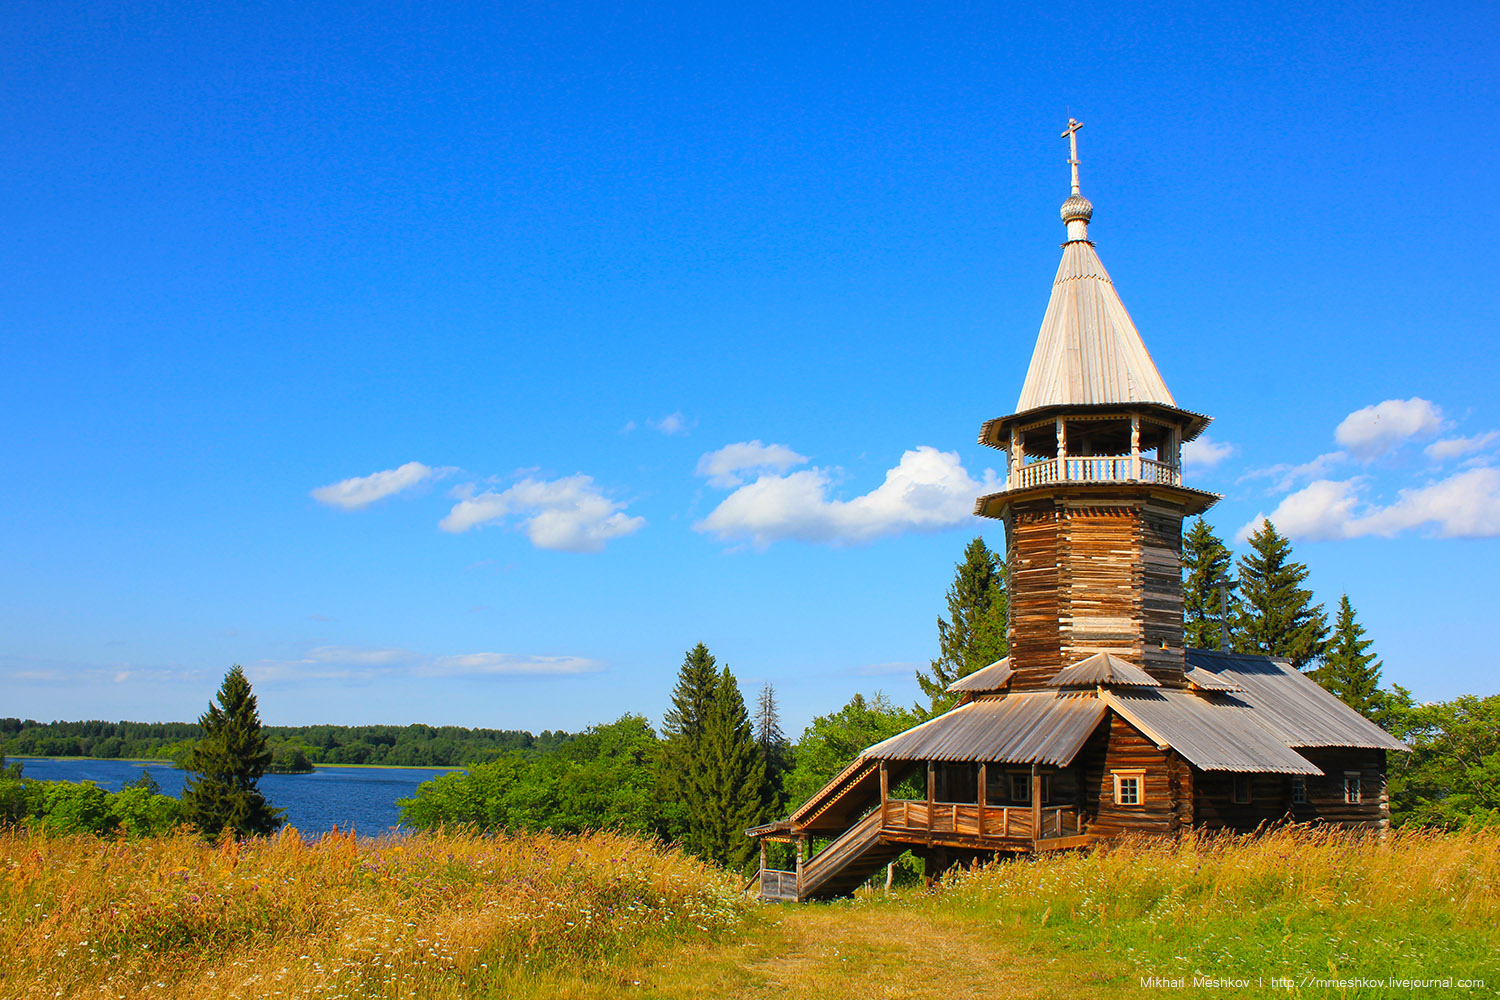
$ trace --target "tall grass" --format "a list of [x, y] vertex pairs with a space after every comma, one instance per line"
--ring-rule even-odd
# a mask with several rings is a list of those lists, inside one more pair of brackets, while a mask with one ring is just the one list
[[[955, 909], [996, 929], [1044, 960], [1083, 963], [1100, 982], [1137, 983], [1140, 976], [1249, 978], [1252, 983], [1278, 976], [1321, 978], [1482, 978], [1491, 992], [1500, 992], [1500, 964], [1496, 927], [1500, 920], [1500, 831], [1397, 831], [1385, 839], [1330, 829], [1281, 828], [1255, 836], [1200, 834], [1176, 840], [1129, 839], [1091, 853], [1058, 853], [953, 874], [925, 905]], [[1358, 990], [1343, 995], [1388, 995]]]
[[490, 836], [443, 832], [368, 842], [333, 833], [309, 844], [291, 830], [265, 841], [206, 845], [188, 834], [137, 841], [107, 840], [88, 835], [54, 837], [15, 828], [0, 830], [0, 990], [4, 997], [391, 997], [504, 996], [538, 976], [605, 970], [628, 949], [668, 938], [705, 937], [741, 923], [743, 901], [733, 876], [646, 841], [613, 834]]

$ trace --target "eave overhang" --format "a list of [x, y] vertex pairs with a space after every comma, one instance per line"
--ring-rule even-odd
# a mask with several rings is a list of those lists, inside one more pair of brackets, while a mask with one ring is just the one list
[[1138, 491], [1142, 496], [1160, 498], [1181, 508], [1185, 517], [1200, 514], [1221, 499], [1221, 495], [1185, 487], [1124, 480], [1094, 483], [1073, 481], [1053, 482], [984, 495], [976, 499], [973, 514], [1002, 520], [1007, 509], [1013, 502], [1048, 496], [1063, 496], [1076, 503], [1093, 494], [1106, 495], [1129, 491]]
[[1151, 401], [1122, 401], [1096, 404], [1054, 404], [1038, 407], [985, 421], [981, 426], [978, 443], [992, 447], [1003, 449], [1007, 447], [1010, 427], [1018, 425], [1026, 426], [1061, 417], [1105, 416], [1115, 414], [1125, 415], [1133, 412], [1156, 417], [1164, 422], [1182, 427], [1183, 442], [1191, 441], [1200, 435], [1214, 419], [1210, 416]]

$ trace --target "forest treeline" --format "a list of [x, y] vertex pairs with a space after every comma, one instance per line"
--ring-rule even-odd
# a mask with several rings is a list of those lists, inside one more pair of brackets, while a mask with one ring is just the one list
[[[406, 726], [384, 725], [345, 726], [331, 725], [263, 727], [275, 758], [274, 770], [304, 770], [312, 764], [359, 764], [397, 766], [457, 766], [493, 759], [499, 755], [547, 753], [573, 737], [568, 732], [547, 730], [537, 735], [525, 730], [468, 729], [464, 727], [415, 724]], [[203, 731], [198, 723], [151, 723], [99, 721], [51, 722], [0, 718], [0, 754], [12, 756], [83, 757], [110, 759], [145, 759], [182, 760]]]

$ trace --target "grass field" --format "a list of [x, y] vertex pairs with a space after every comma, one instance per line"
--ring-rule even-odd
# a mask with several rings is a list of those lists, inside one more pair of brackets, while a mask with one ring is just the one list
[[[1209, 837], [1129, 842], [1088, 854], [1068, 853], [952, 874], [934, 891], [869, 892], [836, 904], [767, 906], [739, 895], [740, 880], [671, 851], [618, 835], [483, 837], [446, 833], [369, 843], [330, 835], [310, 845], [286, 834], [268, 842], [204, 847], [186, 836], [131, 843], [0, 831], [0, 995], [8, 997], [304, 997], [669, 998], [809, 997], [821, 1000], [980, 996], [1099, 998], [1143, 995], [1354, 997], [1500, 995], [1500, 832], [1399, 833], [1382, 842], [1328, 832], [1280, 830], [1254, 838]], [[1449, 979], [1450, 987], [1321, 985], [1306, 980], [1392, 979]], [[1182, 981], [1182, 988], [1142, 989], [1141, 976]], [[1194, 987], [1195, 976], [1244, 983]]]

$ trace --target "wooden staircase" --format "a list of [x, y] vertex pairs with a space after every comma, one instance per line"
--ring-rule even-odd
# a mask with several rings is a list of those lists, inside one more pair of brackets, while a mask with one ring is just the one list
[[797, 891], [797, 900], [826, 899], [847, 895], [896, 858], [908, 845], [888, 842], [881, 838], [881, 815], [878, 809], [865, 817], [803, 865]]

